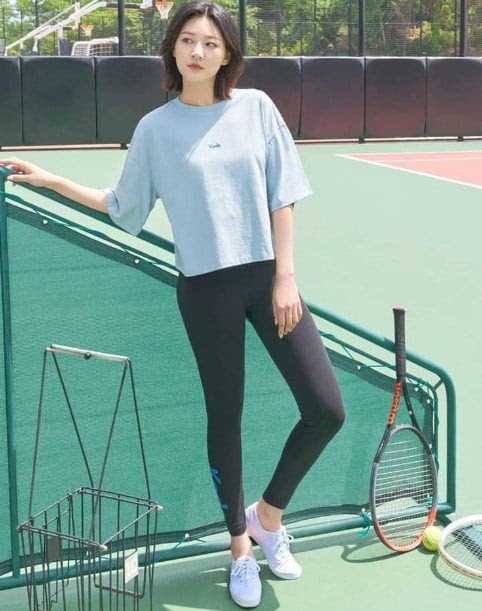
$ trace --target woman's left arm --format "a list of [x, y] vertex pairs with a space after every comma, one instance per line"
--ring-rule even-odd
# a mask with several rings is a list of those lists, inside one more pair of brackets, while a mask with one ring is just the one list
[[295, 280], [294, 267], [294, 235], [293, 204], [275, 210], [272, 214], [272, 223], [274, 238], [276, 270], [272, 296], [274, 324], [278, 326], [278, 335], [280, 339], [293, 330], [302, 317], [302, 309], [299, 295]]

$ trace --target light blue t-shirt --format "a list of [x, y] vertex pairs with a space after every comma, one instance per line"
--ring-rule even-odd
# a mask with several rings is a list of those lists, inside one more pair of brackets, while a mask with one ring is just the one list
[[270, 213], [310, 194], [311, 189], [302, 167], [291, 135], [281, 115], [267, 95], [257, 90], [234, 89], [231, 98], [209, 106], [188, 106], [177, 98], [143, 117], [135, 130], [121, 177], [116, 188], [106, 190], [109, 215], [115, 223], [133, 235], [140, 232], [158, 197], [162, 200], [171, 224], [175, 245], [177, 267], [186, 277], [201, 274], [222, 268], [253, 262], [274, 259], [274, 253]]

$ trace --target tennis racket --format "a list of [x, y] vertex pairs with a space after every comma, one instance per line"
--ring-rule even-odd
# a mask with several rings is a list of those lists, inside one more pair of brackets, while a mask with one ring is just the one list
[[444, 528], [441, 535], [438, 548], [441, 558], [451, 567], [464, 574], [478, 579], [482, 579], [482, 514], [464, 517], [456, 520]]
[[[400, 307], [394, 308], [396, 379], [392, 404], [384, 433], [376, 453], [372, 468], [370, 482], [370, 508], [373, 525], [380, 540], [391, 549], [400, 552], [404, 552], [414, 549], [420, 544], [424, 530], [435, 521], [437, 506], [437, 473], [431, 448], [421, 431], [411, 404], [406, 377], [405, 323], [405, 309]], [[401, 400], [405, 403], [412, 424], [395, 424]]]

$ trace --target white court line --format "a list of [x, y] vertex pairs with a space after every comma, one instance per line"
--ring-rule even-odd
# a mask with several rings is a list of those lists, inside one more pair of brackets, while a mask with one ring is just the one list
[[[404, 152], [396, 152], [392, 153], [382, 152], [360, 153], [357, 155], [373, 155], [377, 156], [390, 155], [407, 155], [422, 156], [427, 154], [428, 152], [418, 151], [402, 153]], [[452, 154], [456, 155], [460, 154], [460, 151], [429, 151], [428, 153], [435, 156], [442, 155]], [[482, 155], [482, 151], [475, 150], [473, 151], [464, 151], [464, 154], [471, 156], [472, 153], [476, 155]], [[338, 156], [347, 156], [342, 154], [338, 154]]]
[[[357, 157], [357, 155], [350, 156], [346, 155], [347, 157], [369, 161], [373, 161], [373, 163], [381, 164], [385, 163], [386, 164], [397, 162], [398, 163], [409, 163], [414, 162], [418, 163], [431, 162], [435, 162], [439, 163], [448, 162], [452, 163], [460, 161], [467, 161], [482, 160], [482, 152], [479, 157], [446, 157], [442, 159], [438, 158], [410, 158], [406, 157], [398, 158], [387, 158], [383, 160], [379, 160], [375, 161], [361, 157]], [[344, 156], [339, 154], [338, 156]]]
[[444, 177], [429, 173], [409, 169], [395, 166], [388, 165], [388, 162], [384, 163], [371, 160], [354, 157], [347, 154], [336, 154], [336, 156], [347, 159], [370, 164], [389, 169], [413, 174], [424, 177], [428, 177], [447, 182], [478, 189], [482, 189], [482, 185], [475, 184], [454, 179]]

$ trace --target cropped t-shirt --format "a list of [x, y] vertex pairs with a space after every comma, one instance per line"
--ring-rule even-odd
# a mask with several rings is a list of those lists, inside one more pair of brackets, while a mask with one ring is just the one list
[[302, 167], [291, 135], [280, 113], [267, 95], [255, 89], [234, 89], [230, 98], [209, 106], [190, 106], [176, 98], [144, 116], [136, 127], [119, 182], [114, 189], [106, 189], [108, 214], [116, 224], [135, 236], [140, 232], [157, 199], [161, 199], [172, 227], [175, 246], [176, 266], [186, 276], [198, 275], [226, 267], [275, 258], [270, 213], [310, 194], [311, 188]]

